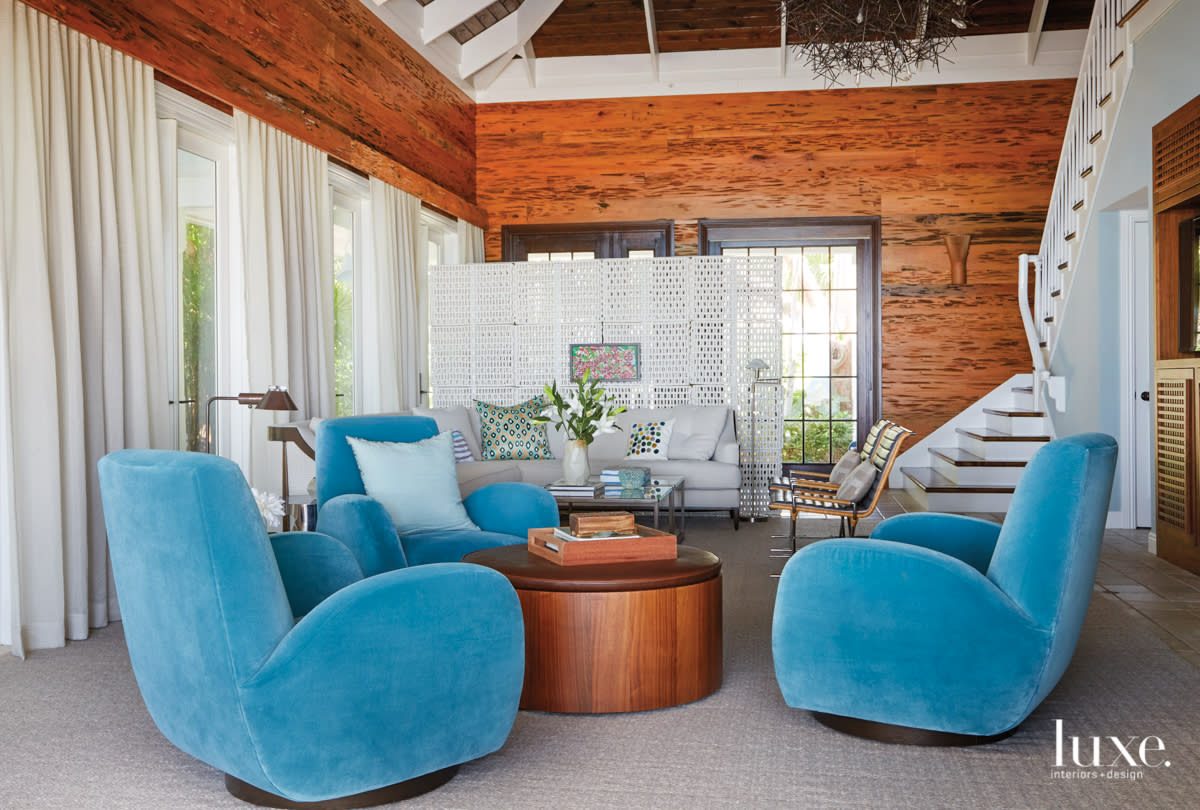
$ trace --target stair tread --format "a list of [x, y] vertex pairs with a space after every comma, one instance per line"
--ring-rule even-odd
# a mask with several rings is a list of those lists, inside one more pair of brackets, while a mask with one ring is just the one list
[[1015, 486], [993, 485], [989, 486], [956, 484], [929, 467], [902, 467], [901, 472], [927, 493], [968, 493], [1011, 494], [1015, 491]]
[[1041, 411], [1017, 410], [1011, 410], [988, 408], [984, 408], [983, 412], [988, 414], [1012, 417], [1044, 417], [1045, 413]]
[[1024, 467], [1027, 462], [1010, 460], [987, 460], [960, 447], [949, 447], [947, 448], [936, 448], [930, 449], [930, 453], [939, 457], [956, 467]]
[[1025, 436], [1015, 435], [992, 429], [979, 427], [981, 428], [956, 428], [957, 433], [982, 441], [1015, 442], [1050, 442], [1051, 436]]

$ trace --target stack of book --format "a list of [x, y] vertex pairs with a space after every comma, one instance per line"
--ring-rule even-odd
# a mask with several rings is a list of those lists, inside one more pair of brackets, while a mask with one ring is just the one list
[[583, 532], [579, 534], [571, 534], [569, 528], [554, 528], [554, 537], [566, 541], [610, 540], [621, 539], [633, 539], [642, 537], [641, 533], [635, 530], [631, 532], [626, 532], [611, 530], [602, 530], [591, 532]]
[[605, 486], [601, 483], [590, 482], [583, 484], [568, 484], [564, 480], [560, 479], [546, 485], [546, 488], [552, 495], [558, 495], [594, 496], [600, 492]]

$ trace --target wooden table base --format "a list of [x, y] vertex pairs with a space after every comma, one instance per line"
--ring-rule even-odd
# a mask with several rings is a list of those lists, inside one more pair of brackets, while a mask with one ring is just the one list
[[520, 706], [524, 709], [576, 713], [628, 712], [662, 708], [693, 701], [711, 694], [720, 686], [722, 677], [722, 608], [720, 575], [699, 583], [646, 590], [583, 592], [517, 589], [526, 625], [526, 675]]

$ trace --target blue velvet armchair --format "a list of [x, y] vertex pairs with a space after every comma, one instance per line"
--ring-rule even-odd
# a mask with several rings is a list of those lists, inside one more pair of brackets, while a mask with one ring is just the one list
[[882, 521], [867, 539], [825, 540], [803, 548], [788, 561], [780, 579], [774, 614], [772, 644], [777, 681], [788, 705], [813, 710], [819, 720], [841, 730], [898, 742], [968, 744], [996, 739], [1011, 732], [1035, 709], [1059, 681], [1075, 650], [1092, 592], [1109, 503], [1117, 451], [1116, 442], [1105, 434], [1083, 434], [1050, 442], [1033, 457], [1020, 480], [1002, 526], [969, 517], [934, 513], [905, 514]]
[[[437, 435], [436, 421], [426, 417], [392, 415], [344, 417], [322, 421], [317, 428], [316, 469], [319, 530], [338, 538], [350, 546], [366, 575], [411, 565], [461, 560], [466, 554], [481, 549], [527, 542], [528, 528], [558, 526], [558, 507], [553, 497], [542, 488], [527, 483], [503, 482], [479, 488], [463, 501], [468, 515], [481, 531], [455, 529], [399, 535], [383, 504], [367, 496], [354, 452], [347, 441], [347, 436], [379, 442], [414, 442]], [[411, 474], [420, 475], [422, 471], [414, 469]]]
[[239, 467], [223, 457], [169, 451], [123, 450], [99, 461], [99, 476], [113, 569], [131, 663], [148, 711], [165, 737], [182, 750], [225, 773], [228, 790], [240, 798], [272, 806], [352, 797], [339, 806], [361, 806], [415, 795], [449, 780], [458, 764], [495, 752], [505, 741], [515, 718], [524, 674], [524, 626], [516, 593], [504, 577], [484, 567], [458, 563], [423, 566], [365, 578], [353, 553], [336, 538], [301, 531], [269, 536]]

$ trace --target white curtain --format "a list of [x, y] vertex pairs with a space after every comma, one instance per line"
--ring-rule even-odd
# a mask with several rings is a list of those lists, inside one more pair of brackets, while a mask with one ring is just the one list
[[459, 263], [466, 264], [485, 263], [485, 254], [484, 233], [483, 229], [459, 218], [456, 228], [459, 254]]
[[96, 477], [96, 463], [103, 454], [122, 447], [164, 446], [169, 440], [162, 294], [162, 231], [153, 70], [12, 0], [0, 0], [0, 317], [0, 544], [0, 600], [4, 605], [0, 642], [12, 644], [12, 652], [63, 645], [118, 617]]
[[362, 382], [363, 398], [362, 413], [378, 413], [407, 409], [419, 404], [421, 358], [420, 321], [418, 306], [418, 234], [421, 206], [420, 199], [372, 177], [370, 181], [373, 246], [373, 259], [364, 266], [361, 294], [356, 294], [356, 312], [362, 319], [364, 340], [356, 375]]
[[234, 113], [241, 215], [247, 366], [244, 391], [265, 391], [268, 385], [286, 385], [299, 410], [289, 414], [256, 414], [248, 438], [249, 445], [241, 454], [249, 480], [258, 488], [279, 491], [281, 473], [278, 446], [267, 446], [267, 422], [334, 416], [333, 329], [332, 219], [326, 154], [239, 111]]

